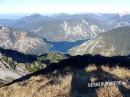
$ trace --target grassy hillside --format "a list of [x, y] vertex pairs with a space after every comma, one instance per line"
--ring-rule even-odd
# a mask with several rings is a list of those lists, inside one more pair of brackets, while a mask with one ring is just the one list
[[[129, 83], [130, 77], [129, 63], [128, 64], [123, 66], [123, 64], [128, 62], [130, 61], [125, 59], [129, 58], [127, 57], [129, 56], [119, 57], [111, 57], [95, 56], [85, 55], [87, 56], [82, 56], [70, 57], [72, 58], [62, 60], [57, 63], [53, 63], [49, 65], [45, 68], [41, 70], [25, 76], [12, 82], [13, 83], [8, 84], [5, 86], [0, 88], [0, 97], [129, 97], [130, 95], [130, 87]], [[89, 83], [109, 82], [113, 82], [115, 81], [119, 81], [124, 83], [126, 84], [120, 84], [112, 85], [112, 84], [99, 87], [100, 86], [93, 87], [89, 87]], [[123, 61], [119, 60], [119, 58], [124, 59]], [[93, 62], [92, 64], [89, 60], [90, 60], [94, 61]], [[116, 65], [121, 64], [118, 66]]]
[[103, 66], [103, 72], [100, 71], [100, 74], [99, 72], [95, 66], [88, 66], [90, 67], [86, 67], [85, 70], [74, 70], [74, 72], [63, 75], [59, 74], [49, 75], [44, 75], [32, 77], [26, 81], [15, 83], [9, 86], [7, 86], [0, 88], [0, 97], [41, 97], [129, 97], [130, 95], [130, 91], [128, 86], [115, 86], [117, 85], [100, 87], [93, 88], [95, 87], [89, 88], [88, 86], [88, 82], [93, 82], [113, 79], [114, 81], [120, 79], [125, 81], [126, 78], [130, 78], [130, 71], [126, 69], [117, 67], [118, 68], [111, 68]]
[[99, 36], [92, 40], [84, 42], [84, 43], [78, 46], [74, 47], [71, 49], [70, 49], [69, 53], [72, 55], [76, 55], [91, 54], [100, 54], [106, 56], [112, 56], [125, 55], [129, 55], [130, 53], [130, 41], [129, 43], [130, 39], [129, 37], [130, 35], [130, 27], [119, 27], [121, 28], [117, 28], [109, 31], [105, 33], [100, 34]]

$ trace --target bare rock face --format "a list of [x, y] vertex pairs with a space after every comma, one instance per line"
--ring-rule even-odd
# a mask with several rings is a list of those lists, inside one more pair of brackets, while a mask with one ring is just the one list
[[7, 27], [2, 27], [1, 25], [0, 30], [0, 47], [4, 48], [5, 49], [9, 49], [16, 50], [23, 53], [30, 54], [41, 54], [47, 52], [48, 50], [51, 46], [51, 45], [47, 43], [42, 39], [38, 37], [37, 36], [32, 34], [28, 34], [28, 33], [24, 31], [20, 31]]
[[0, 85], [5, 84], [11, 82], [11, 81], [21, 77], [24, 75], [26, 75], [28, 72], [25, 71], [24, 66], [23, 68], [21, 64], [21, 66], [16, 64], [18, 63], [16, 62], [11, 58], [4, 56], [1, 54], [0, 55]]
[[90, 54], [99, 54], [105, 56], [109, 56], [128, 55], [130, 54], [130, 42], [129, 44], [130, 38], [129, 39], [130, 33], [130, 27], [123, 27], [115, 29], [114, 29], [105, 33], [99, 35], [99, 36], [92, 40], [87, 41], [80, 45], [72, 48], [72, 49], [69, 50], [69, 53], [73, 55], [77, 55]]

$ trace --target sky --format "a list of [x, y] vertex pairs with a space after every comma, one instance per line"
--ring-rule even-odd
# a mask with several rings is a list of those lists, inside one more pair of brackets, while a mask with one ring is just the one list
[[37, 13], [44, 13], [48, 14], [59, 13], [67, 13], [71, 14], [76, 13], [125, 13], [130, 12], [130, 0], [0, 0], [0, 13], [8, 14], [13, 13], [30, 13], [28, 14]]

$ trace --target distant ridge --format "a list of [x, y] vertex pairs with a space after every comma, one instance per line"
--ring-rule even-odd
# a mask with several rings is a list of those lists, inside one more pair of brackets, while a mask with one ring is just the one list
[[110, 30], [114, 28], [126, 26], [130, 26], [130, 16], [129, 14], [121, 16], [120, 14], [105, 14], [101, 13], [97, 14], [91, 13], [87, 13], [85, 14], [75, 14], [71, 15], [67, 14], [60, 14], [48, 16], [43, 16], [39, 14], [35, 14], [28, 16], [26, 16], [20, 19], [16, 20], [4, 20], [0, 19], [0, 24], [19, 29], [36, 34], [37, 35], [48, 40], [49, 41], [58, 42], [65, 41], [70, 42], [80, 40], [90, 39], [94, 37], [99, 33], [104, 32]]

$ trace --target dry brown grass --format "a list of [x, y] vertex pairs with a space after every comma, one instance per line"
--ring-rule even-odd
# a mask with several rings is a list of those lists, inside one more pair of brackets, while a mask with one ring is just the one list
[[105, 86], [107, 87], [102, 87], [98, 89], [97, 90], [96, 92], [98, 97], [123, 97], [123, 96], [120, 92], [117, 86]]
[[[26, 82], [22, 82], [13, 84], [11, 86], [7, 86], [0, 89], [0, 97], [67, 97], [68, 94], [69, 96], [69, 91], [71, 90], [67, 90], [70, 88], [71, 76], [69, 75], [63, 78], [58, 79], [63, 81], [59, 82], [60, 83], [55, 83], [53, 79], [49, 79], [45, 77], [37, 76], [38, 77], [33, 77]], [[62, 96], [63, 95], [65, 96]]]
[[[79, 70], [75, 70], [75, 72], [62, 76], [63, 75], [57, 76], [53, 76], [48, 78], [45, 74], [45, 76], [38, 76], [32, 77], [26, 81], [15, 83], [9, 86], [7, 86], [0, 88], [0, 97], [125, 97], [122, 93], [118, 86], [107, 86], [95, 88], [91, 88], [87, 87], [87, 85], [89, 81], [92, 82], [100, 81], [100, 78], [93, 73], [94, 72], [98, 69], [97, 68], [95, 65], [91, 65], [87, 67], [86, 66], [85, 71]], [[106, 74], [110, 74], [109, 78], [105, 73], [101, 73], [101, 78], [104, 79], [108, 77], [108, 79], [114, 77], [111, 75], [115, 75], [116, 77], [116, 79], [123, 80], [130, 79], [130, 70], [127, 70], [129, 69], [119, 67], [111, 68], [107, 66], [102, 66], [102, 70], [106, 72], [108, 73]], [[74, 80], [74, 86], [73, 91], [75, 92], [72, 92], [72, 84], [73, 82]], [[92, 92], [84, 93], [84, 91], [88, 91], [90, 90], [92, 89]], [[130, 97], [130, 93], [128, 93], [126, 92], [128, 96], [126, 97]], [[127, 91], [126, 90], [122, 90], [125, 91]], [[73, 80], [72, 82], [72, 78]], [[126, 89], [128, 90], [130, 89]]]
[[126, 78], [130, 78], [130, 70], [124, 67], [125, 68], [117, 66], [115, 68], [111, 68], [107, 66], [102, 66], [103, 71], [107, 72], [116, 76], [122, 79]]
[[85, 68], [86, 72], [92, 72], [97, 70], [97, 69], [96, 65], [92, 64], [94, 65], [89, 65], [89, 66]]

